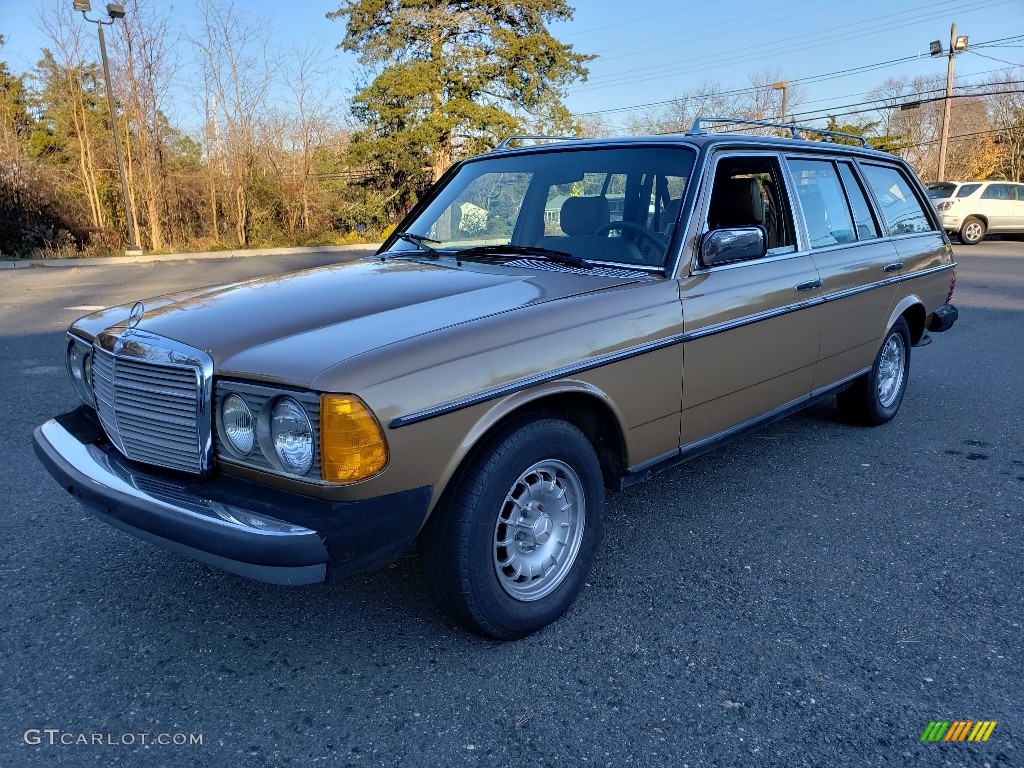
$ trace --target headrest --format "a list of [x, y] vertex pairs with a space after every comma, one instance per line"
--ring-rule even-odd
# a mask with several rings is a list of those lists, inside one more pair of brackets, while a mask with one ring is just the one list
[[597, 230], [610, 223], [610, 210], [607, 198], [600, 196], [581, 197], [575, 196], [566, 198], [560, 209], [560, 227], [569, 236], [593, 235]]
[[765, 216], [763, 199], [756, 180], [752, 178], [731, 178], [723, 182], [716, 182], [712, 197], [712, 204], [708, 223], [716, 228], [763, 225]]

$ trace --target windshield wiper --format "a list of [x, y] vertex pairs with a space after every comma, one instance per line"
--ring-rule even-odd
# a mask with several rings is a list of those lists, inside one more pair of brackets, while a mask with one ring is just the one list
[[408, 242], [414, 245], [422, 251], [428, 254], [431, 259], [438, 259], [438, 251], [426, 243], [440, 244], [440, 241], [406, 231], [395, 234], [397, 238], [403, 241]]
[[456, 258], [511, 255], [533, 257], [549, 260], [558, 263], [583, 269], [590, 269], [594, 266], [587, 260], [564, 251], [540, 247], [506, 244], [508, 245], [492, 245], [473, 247], [455, 252]]

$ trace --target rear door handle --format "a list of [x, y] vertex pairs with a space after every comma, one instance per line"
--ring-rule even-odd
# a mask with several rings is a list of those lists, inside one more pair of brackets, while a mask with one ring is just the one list
[[822, 283], [820, 279], [816, 279], [818, 280], [809, 281], [801, 283], [795, 286], [795, 290], [800, 291], [804, 291], [816, 289], [821, 287]]
[[898, 271], [902, 269], [904, 265], [902, 262], [894, 262], [896, 263], [891, 263], [884, 266], [883, 271], [888, 273], [889, 272], [894, 272]]

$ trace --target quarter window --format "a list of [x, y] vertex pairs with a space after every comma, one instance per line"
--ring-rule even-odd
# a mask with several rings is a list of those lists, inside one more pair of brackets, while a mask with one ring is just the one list
[[895, 168], [863, 163], [862, 167], [869, 186], [877, 199], [884, 219], [892, 235], [920, 233], [932, 231], [933, 227], [910, 183], [899, 170]]
[[980, 188], [981, 184], [965, 184], [960, 187], [956, 194], [956, 197], [967, 197], [975, 193]]

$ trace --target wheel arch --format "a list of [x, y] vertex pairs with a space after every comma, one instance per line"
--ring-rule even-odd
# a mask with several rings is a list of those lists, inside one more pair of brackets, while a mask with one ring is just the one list
[[905, 319], [910, 330], [912, 346], [917, 344], [923, 336], [925, 331], [926, 312], [923, 300], [916, 295], [912, 294], [905, 297], [896, 305], [890, 314], [885, 330], [886, 334], [901, 316]]
[[589, 383], [581, 381], [560, 381], [527, 391], [513, 394], [496, 402], [465, 436], [438, 481], [430, 509], [430, 514], [457, 479], [460, 469], [466, 465], [497, 431], [515, 420], [533, 417], [552, 417], [561, 419], [577, 427], [592, 445], [599, 461], [605, 485], [610, 487], [613, 480], [623, 472], [628, 462], [625, 422], [612, 400], [603, 392]]

